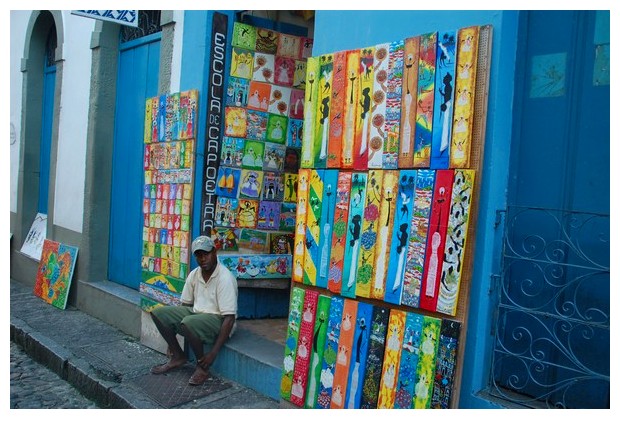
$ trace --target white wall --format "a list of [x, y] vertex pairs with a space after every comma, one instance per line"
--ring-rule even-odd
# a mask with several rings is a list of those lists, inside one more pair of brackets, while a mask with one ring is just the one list
[[54, 206], [54, 224], [81, 233], [83, 219], [86, 142], [88, 119], [92, 56], [90, 46], [91, 36], [95, 26], [95, 19], [71, 15], [69, 11], [63, 11], [64, 44], [63, 49], [63, 70], [59, 116], [59, 127]]
[[[71, 15], [69, 11], [62, 11], [64, 34], [57, 37], [64, 40], [62, 48], [63, 72], [61, 88], [60, 108], [55, 112], [58, 116], [59, 128], [56, 162], [56, 171], [54, 213], [54, 224], [78, 232], [82, 232], [87, 124], [91, 70], [91, 59], [90, 40], [95, 24], [94, 20]], [[16, 143], [10, 146], [10, 211], [17, 212], [17, 191], [19, 167], [22, 103], [22, 82], [21, 63], [24, 53], [24, 46], [27, 27], [32, 11], [24, 10], [10, 12], [10, 122], [15, 129]]]
[[[17, 191], [19, 167], [21, 126], [22, 86], [21, 59], [23, 58], [25, 33], [30, 15], [30, 11], [16, 11], [12, 10], [9, 15], [5, 15], [10, 19], [10, 39], [6, 38], [4, 42], [10, 44], [10, 76], [9, 80], [10, 88], [10, 126], [14, 131], [15, 143], [11, 142], [10, 149], [10, 212], [17, 212]], [[7, 161], [7, 157], [2, 157], [4, 163]], [[3, 26], [3, 28], [9, 28], [9, 26]]]

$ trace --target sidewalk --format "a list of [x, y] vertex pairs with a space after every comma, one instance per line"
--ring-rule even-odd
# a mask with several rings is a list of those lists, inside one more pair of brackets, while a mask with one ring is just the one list
[[[72, 307], [62, 310], [48, 304], [33, 294], [32, 288], [10, 279], [10, 340], [19, 345], [35, 360], [46, 366], [75, 387], [86, 397], [94, 401], [102, 408], [127, 409], [175, 408], [184, 409], [231, 408], [254, 409], [291, 408], [287, 403], [259, 393], [236, 382], [225, 378], [217, 371], [218, 367], [224, 368], [230, 358], [241, 344], [261, 344], [262, 339], [247, 330], [239, 329], [225, 347], [229, 350], [219, 355], [211, 377], [202, 387], [189, 386], [187, 381], [193, 370], [190, 364], [164, 375], [150, 375], [150, 368], [167, 360], [164, 355], [141, 344], [138, 339], [133, 338], [113, 327]], [[260, 372], [254, 376], [261, 378]]]

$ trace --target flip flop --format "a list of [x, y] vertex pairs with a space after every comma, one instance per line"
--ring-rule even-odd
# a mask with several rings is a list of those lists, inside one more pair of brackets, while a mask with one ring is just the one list
[[203, 384], [209, 377], [209, 373], [207, 372], [201, 372], [195, 371], [192, 375], [189, 380], [189, 385], [195, 386], [199, 386]]
[[168, 372], [174, 369], [184, 365], [185, 363], [174, 364], [170, 362], [166, 362], [166, 363], [152, 367], [151, 369], [151, 373], [154, 374], [163, 374]]

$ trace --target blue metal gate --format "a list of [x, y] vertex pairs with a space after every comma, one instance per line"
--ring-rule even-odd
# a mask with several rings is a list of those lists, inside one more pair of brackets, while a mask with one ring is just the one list
[[108, 276], [110, 280], [139, 290], [141, 267], [140, 263], [142, 251], [142, 199], [145, 102], [147, 98], [157, 95], [158, 86], [161, 33], [156, 33], [121, 44], [119, 57], [114, 137], [110, 224]]
[[495, 340], [488, 393], [523, 407], [576, 408], [608, 408], [610, 399], [610, 237], [609, 213], [610, 115], [609, 66], [609, 12], [601, 11], [531, 11], [523, 13], [520, 25], [519, 68], [516, 75], [524, 77], [515, 88], [515, 115], [507, 211], [500, 216], [504, 229], [500, 268], [496, 278], [497, 303], [494, 330]]

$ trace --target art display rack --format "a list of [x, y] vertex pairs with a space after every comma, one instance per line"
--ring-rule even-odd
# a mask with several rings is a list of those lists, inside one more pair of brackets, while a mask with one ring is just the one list
[[[312, 296], [312, 302], [316, 302], [316, 292], [319, 300], [331, 299], [339, 302], [338, 306], [340, 313], [346, 305], [356, 307], [355, 311], [350, 310], [349, 314], [357, 313], [360, 306], [372, 305], [375, 310], [392, 315], [399, 314], [399, 324], [408, 323], [421, 323], [419, 318], [436, 319], [442, 326], [433, 329], [445, 329], [446, 338], [456, 338], [458, 345], [454, 361], [456, 365], [452, 369], [451, 393], [438, 388], [434, 397], [429, 397], [428, 401], [415, 399], [411, 405], [403, 408], [428, 408], [432, 406], [438, 408], [455, 408], [458, 403], [466, 334], [469, 303], [469, 295], [472, 285], [473, 256], [475, 252], [475, 240], [482, 171], [490, 74], [490, 65], [492, 42], [492, 28], [489, 24], [477, 27], [479, 32], [477, 49], [474, 103], [470, 127], [471, 146], [469, 152], [469, 159], [466, 165], [459, 165], [448, 167], [452, 172], [464, 167], [474, 172], [475, 178], [471, 192], [471, 202], [467, 227], [467, 245], [463, 254], [460, 284], [455, 308], [450, 312], [438, 312], [435, 307], [431, 310], [416, 306], [404, 305], [399, 301], [391, 302], [363, 291], [363, 297], [358, 294], [343, 293], [342, 289], [332, 287], [331, 279], [327, 286], [315, 284], [309, 281], [307, 276], [294, 276], [291, 282], [291, 304], [289, 310], [289, 323], [287, 333], [285, 364], [283, 371], [282, 398], [298, 406], [321, 408], [374, 408], [378, 406], [388, 408], [402, 408], [403, 398], [387, 391], [376, 397], [363, 397], [346, 398], [343, 391], [336, 392], [337, 404], [333, 405], [331, 399], [335, 393], [331, 385], [336, 370], [325, 366], [325, 359], [323, 363], [323, 370], [328, 369], [327, 373], [321, 373], [320, 377], [332, 377], [327, 390], [320, 383], [317, 389], [315, 383], [308, 383], [312, 376], [306, 373], [305, 378], [297, 372], [289, 372], [286, 368], [295, 368], [295, 358], [299, 341], [299, 327], [305, 314], [316, 323], [315, 328], [322, 327], [327, 323], [327, 332], [323, 345], [325, 354], [344, 346], [343, 351], [350, 345], [340, 345], [341, 327], [346, 322], [336, 316], [332, 324], [329, 314], [317, 314], [316, 306], [312, 308], [310, 303], [304, 301], [304, 291]], [[414, 380], [405, 380], [399, 379], [393, 368], [381, 368], [381, 383], [387, 382], [388, 387], [395, 385], [396, 381], [412, 384]], [[302, 393], [298, 387], [311, 384], [318, 393], [317, 398], [310, 398], [306, 403], [299, 397]], [[387, 167], [390, 169], [377, 170], [341, 165], [338, 169], [354, 174], [366, 174], [372, 171], [390, 171], [395, 167]], [[367, 361], [369, 366], [379, 358], [382, 363], [395, 357], [382, 355], [372, 357], [373, 344], [367, 344], [365, 349], [369, 354]], [[326, 171], [322, 165], [314, 171], [311, 159], [304, 159], [302, 154], [302, 170], [305, 166], [309, 172]], [[428, 166], [420, 167], [400, 167], [396, 159], [396, 170], [428, 168]], [[312, 72], [309, 65], [314, 62], [318, 65], [319, 61], [311, 58], [307, 59], [309, 66], [308, 73]], [[308, 226], [304, 225], [300, 231], [303, 235], [309, 233]], [[295, 388], [296, 397], [292, 401], [290, 397], [292, 387]], [[333, 218], [331, 228], [336, 232], [336, 222]], [[314, 121], [314, 114], [306, 112], [308, 116]], [[383, 148], [388, 147], [390, 143], [387, 138]], [[293, 267], [296, 263], [296, 256], [294, 252], [293, 257]], [[351, 199], [355, 197], [351, 191], [347, 196]], [[394, 165], [394, 159], [388, 157], [390, 164]], [[341, 213], [338, 209], [332, 209], [332, 213]], [[351, 209], [344, 216], [350, 216]], [[332, 249], [338, 247], [332, 242]], [[388, 345], [384, 344], [386, 355]], [[382, 347], [375, 345], [375, 351]], [[307, 256], [302, 250], [301, 257]], [[334, 53], [335, 58], [342, 53]], [[321, 311], [325, 313], [325, 303]], [[308, 154], [315, 152], [307, 149]], [[382, 320], [387, 320], [385, 313]], [[304, 138], [304, 146], [308, 139]], [[342, 273], [347, 271], [346, 265]], [[370, 371], [378, 371], [371, 367]], [[315, 314], [308, 313], [311, 309]], [[418, 321], [412, 321], [418, 316]], [[300, 237], [296, 233], [296, 240]], [[343, 280], [340, 287], [344, 287]], [[308, 332], [307, 325], [304, 332]], [[359, 329], [359, 323], [355, 329]], [[351, 340], [347, 336], [347, 342]], [[343, 378], [341, 373], [338, 377]], [[351, 373], [349, 368], [349, 378]]]

